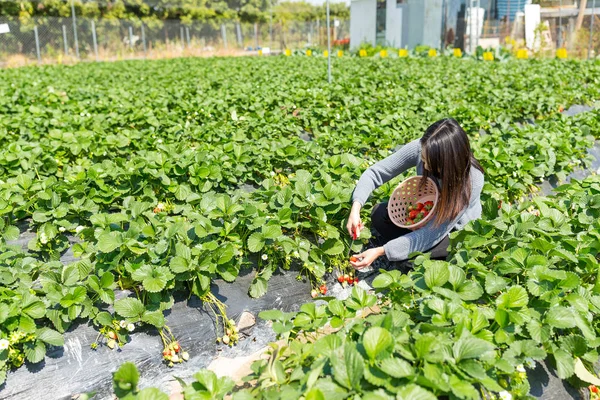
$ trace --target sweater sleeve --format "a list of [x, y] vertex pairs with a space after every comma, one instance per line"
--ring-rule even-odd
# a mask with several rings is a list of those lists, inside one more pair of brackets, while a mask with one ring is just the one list
[[365, 171], [361, 176], [352, 195], [352, 202], [358, 201], [362, 205], [364, 205], [373, 191], [375, 189], [412, 167], [416, 166], [420, 155], [421, 146], [419, 138], [403, 146], [397, 151], [391, 155], [368, 168]]

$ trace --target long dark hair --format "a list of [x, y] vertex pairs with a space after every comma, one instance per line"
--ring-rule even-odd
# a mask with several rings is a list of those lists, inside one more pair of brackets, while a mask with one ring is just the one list
[[468, 136], [455, 119], [447, 118], [438, 121], [429, 126], [421, 139], [421, 144], [426, 160], [427, 168], [423, 168], [423, 185], [428, 177], [435, 177], [441, 180], [440, 193], [436, 207], [436, 214], [434, 220], [436, 226], [447, 221], [454, 220], [458, 215], [470, 203], [471, 185], [471, 165], [483, 173], [484, 171], [480, 164], [474, 157], [471, 150]]

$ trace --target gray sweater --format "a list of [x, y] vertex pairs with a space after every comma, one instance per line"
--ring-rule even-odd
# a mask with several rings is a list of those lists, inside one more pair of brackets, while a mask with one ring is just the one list
[[[385, 254], [390, 261], [406, 260], [412, 252], [424, 252], [430, 250], [441, 241], [453, 229], [461, 229], [470, 221], [481, 217], [482, 210], [480, 196], [484, 183], [484, 174], [475, 167], [471, 167], [471, 195], [469, 205], [452, 221], [445, 222], [436, 227], [431, 222], [419, 229], [390, 241], [384, 245]], [[403, 146], [393, 154], [371, 166], [363, 173], [357, 184], [352, 197], [352, 201], [358, 201], [363, 207], [373, 190], [412, 167], [416, 166], [417, 174], [422, 176], [423, 170], [423, 163], [421, 159], [421, 147], [420, 138]]]

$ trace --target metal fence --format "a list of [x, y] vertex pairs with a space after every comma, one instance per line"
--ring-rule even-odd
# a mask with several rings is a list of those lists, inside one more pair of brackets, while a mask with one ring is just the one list
[[[46, 17], [29, 19], [25, 22], [0, 17], [0, 25], [8, 23], [9, 33], [0, 33], [0, 65], [19, 65], [35, 62], [45, 63], [64, 62], [71, 60], [109, 60], [139, 58], [155, 58], [210, 54], [238, 54], [268, 47], [272, 51], [280, 51], [287, 48], [293, 49], [326, 46], [327, 33], [324, 21], [300, 21], [274, 22], [270, 24], [248, 24], [231, 21], [208, 23], [193, 22], [186, 25], [178, 20], [169, 20], [144, 23], [140, 20], [65, 18]], [[331, 24], [332, 39], [341, 39], [349, 37], [349, 21], [338, 21]]]

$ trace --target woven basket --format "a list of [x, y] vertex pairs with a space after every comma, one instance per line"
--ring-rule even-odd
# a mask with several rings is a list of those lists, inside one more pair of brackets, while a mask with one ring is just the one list
[[[427, 222], [431, 220], [436, 210], [438, 200], [439, 192], [437, 185], [431, 178], [427, 178], [426, 184], [421, 188], [420, 185], [422, 176], [414, 176], [400, 183], [393, 193], [388, 203], [388, 213], [392, 222], [399, 227], [412, 230], [416, 230], [424, 226]], [[408, 218], [408, 207], [412, 204], [423, 203], [427, 201], [433, 201], [434, 204], [428, 215], [418, 223], [411, 225], [406, 225]]]

